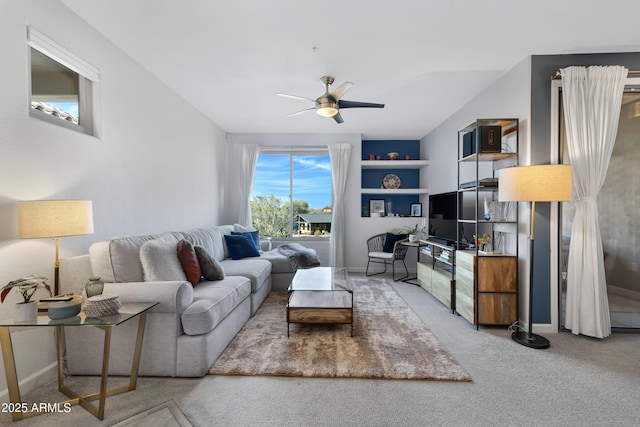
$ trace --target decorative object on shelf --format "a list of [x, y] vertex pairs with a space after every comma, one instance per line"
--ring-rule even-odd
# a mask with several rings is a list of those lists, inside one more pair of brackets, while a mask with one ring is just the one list
[[67, 318], [75, 316], [80, 313], [83, 299], [81, 295], [74, 295], [67, 301], [47, 301], [47, 313], [49, 318], [53, 320], [58, 320]]
[[97, 317], [113, 315], [117, 313], [121, 306], [121, 301], [119, 295], [113, 295], [103, 294], [88, 298], [84, 308], [84, 312], [87, 317]]
[[410, 207], [410, 212], [412, 217], [421, 217], [422, 215], [422, 204], [420, 203], [412, 203]]
[[536, 202], [555, 202], [571, 200], [572, 180], [572, 168], [568, 165], [537, 165], [506, 168], [500, 172], [498, 199], [502, 201], [528, 201], [531, 205], [530, 238], [530, 253], [528, 315], [528, 332], [522, 331], [516, 331], [512, 333], [512, 339], [522, 345], [537, 349], [547, 349], [550, 345], [549, 339], [532, 333], [533, 321], [532, 313], [533, 307], [533, 282], [534, 262], [534, 232], [535, 206]]
[[385, 207], [386, 215], [389, 216], [393, 216], [393, 203], [391, 200], [387, 200], [385, 203]]
[[104, 287], [104, 283], [100, 277], [91, 277], [85, 285], [85, 290], [87, 298], [102, 294]]
[[381, 155], [375, 155], [375, 160], [381, 160]]
[[404, 156], [405, 160], [411, 160], [411, 156], [407, 154], [407, 155]]
[[398, 158], [399, 154], [396, 152], [391, 152], [386, 154], [389, 160], [398, 160]]
[[488, 254], [493, 252], [492, 249], [492, 245], [491, 247], [492, 242], [491, 235], [488, 233], [484, 233], [484, 235], [476, 239], [476, 235], [473, 235], [474, 240], [478, 246], [479, 250], [480, 253], [484, 254]]
[[18, 203], [18, 238], [55, 238], [54, 286], [54, 294], [59, 294], [59, 237], [93, 234], [93, 221], [92, 202], [83, 200], [39, 200], [35, 201], [22, 201]]
[[384, 188], [389, 189], [399, 189], [402, 183], [401, 179], [396, 175], [394, 174], [387, 174], [383, 179], [382, 183], [383, 183]]
[[370, 215], [373, 217], [385, 216], [385, 204], [384, 200], [380, 199], [371, 199], [369, 202], [369, 207]]
[[375, 160], [376, 156], [373, 154], [369, 154], [368, 156], [368, 160]]
[[13, 288], [17, 287], [19, 292], [22, 294], [23, 301], [16, 303], [14, 310], [14, 320], [17, 322], [26, 321], [35, 318], [37, 314], [37, 301], [31, 301], [31, 298], [38, 289], [45, 288], [51, 297], [51, 288], [46, 282], [47, 278], [41, 277], [28, 276], [10, 282], [1, 289], [0, 296], [0, 302], [4, 302], [6, 297]]
[[490, 221], [491, 219], [491, 214], [488, 203], [486, 197], [484, 197], [484, 203], [483, 201], [484, 207], [484, 220], [486, 221]]

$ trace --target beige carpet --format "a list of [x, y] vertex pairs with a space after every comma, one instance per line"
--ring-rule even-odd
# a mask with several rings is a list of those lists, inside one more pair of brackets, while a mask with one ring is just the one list
[[370, 278], [352, 278], [355, 290], [354, 295], [355, 325], [353, 338], [350, 334], [350, 325], [291, 325], [291, 337], [287, 338], [286, 310], [287, 292], [272, 292], [257, 313], [244, 327], [210, 369], [208, 374], [223, 375], [260, 375], [314, 377], [470, 381], [470, 376], [452, 357], [407, 304], [384, 279]]

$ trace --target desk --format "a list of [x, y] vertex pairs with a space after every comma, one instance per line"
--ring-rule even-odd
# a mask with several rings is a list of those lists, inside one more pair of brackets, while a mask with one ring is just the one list
[[[135, 390], [136, 386], [146, 319], [147, 311], [159, 303], [151, 303], [123, 304], [118, 313], [114, 315], [97, 318], [88, 318], [82, 313], [74, 317], [57, 320], [51, 320], [45, 315], [40, 315], [30, 321], [20, 322], [15, 322], [11, 319], [0, 320], [0, 342], [11, 406], [17, 409], [11, 413], [13, 421], [41, 414], [54, 410], [50, 407], [32, 410], [22, 403], [16, 369], [15, 358], [10, 331], [11, 327], [54, 327], [56, 334], [58, 381], [58, 390], [71, 399], [58, 403], [58, 407], [73, 405], [80, 405], [100, 420], [104, 419], [105, 397], [122, 393], [128, 391]], [[64, 331], [66, 327], [94, 327], [104, 330], [104, 339], [101, 384], [99, 392], [81, 396], [64, 385], [63, 360], [65, 346]], [[138, 329], [129, 384], [107, 390], [108, 370], [112, 328], [121, 324], [138, 316]], [[97, 407], [90, 402], [98, 399]]]
[[[404, 241], [400, 244], [410, 247], [416, 247], [416, 263], [420, 263], [420, 248], [427, 246], [426, 242], [419, 240], [415, 242]], [[417, 282], [417, 276], [415, 277], [408, 277], [400, 280], [404, 282], [412, 284], [420, 287], [420, 283]]]

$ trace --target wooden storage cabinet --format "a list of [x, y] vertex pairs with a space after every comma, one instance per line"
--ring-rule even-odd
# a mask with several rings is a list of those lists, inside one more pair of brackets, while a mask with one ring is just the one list
[[458, 313], [474, 325], [509, 325], [517, 321], [517, 257], [505, 255], [487, 256], [477, 256], [475, 250], [456, 251], [455, 309]]
[[[454, 256], [455, 251], [445, 246], [437, 246], [432, 243], [427, 241], [426, 243], [431, 246], [432, 254], [426, 254], [423, 250], [421, 253], [423, 257], [424, 261], [417, 263], [417, 276], [420, 286], [449, 308], [454, 309], [455, 298], [454, 297], [454, 288], [455, 284], [454, 277]], [[450, 257], [448, 261], [443, 261], [439, 257], [443, 251], [447, 251]]]

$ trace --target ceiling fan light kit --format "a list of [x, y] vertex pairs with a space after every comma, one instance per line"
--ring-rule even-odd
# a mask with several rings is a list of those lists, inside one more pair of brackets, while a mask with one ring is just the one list
[[306, 109], [289, 115], [289, 117], [314, 109], [318, 115], [323, 117], [332, 118], [339, 124], [344, 122], [339, 112], [339, 108], [384, 108], [384, 104], [370, 103], [341, 100], [342, 96], [353, 86], [353, 83], [347, 81], [342, 84], [333, 91], [329, 93], [329, 87], [334, 81], [333, 76], [324, 76], [320, 79], [325, 87], [325, 93], [321, 96], [314, 100], [304, 97], [294, 95], [278, 94], [276, 95], [296, 99], [315, 101], [315, 108]]

